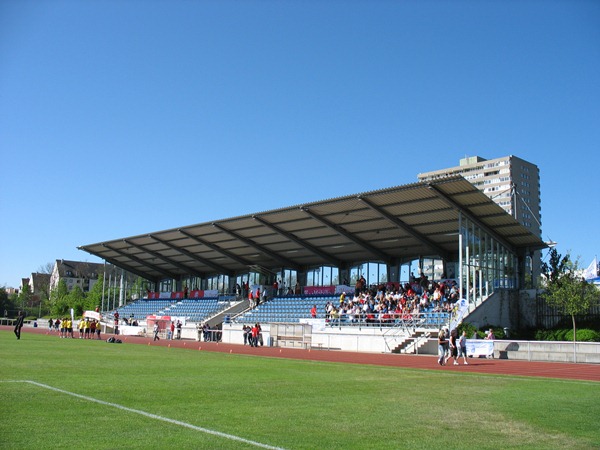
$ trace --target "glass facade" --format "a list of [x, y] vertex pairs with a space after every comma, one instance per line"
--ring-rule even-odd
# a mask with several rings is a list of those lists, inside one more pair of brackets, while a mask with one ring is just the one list
[[350, 277], [349, 284], [353, 287], [362, 275], [367, 282], [368, 285], [377, 285], [381, 283], [385, 283], [388, 281], [387, 270], [387, 265], [385, 264], [374, 262], [365, 262], [365, 263], [354, 266], [350, 268]]
[[339, 269], [335, 267], [327, 266], [322, 266], [317, 268], [309, 269], [306, 274], [306, 286], [327, 286], [336, 285], [340, 284], [339, 275]]
[[506, 248], [502, 244], [472, 222], [461, 215], [459, 226], [459, 260], [460, 270], [459, 279], [464, 298], [471, 303], [478, 303], [490, 295], [496, 290], [502, 288], [518, 288], [518, 261], [517, 256]]

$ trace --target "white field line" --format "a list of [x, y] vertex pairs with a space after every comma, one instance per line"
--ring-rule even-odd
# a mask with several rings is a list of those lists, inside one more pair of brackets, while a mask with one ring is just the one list
[[277, 447], [264, 444], [236, 436], [212, 430], [169, 418], [138, 410], [114, 403], [108, 402], [91, 397], [71, 392], [58, 388], [44, 384], [29, 380], [0, 380], [0, 383], [5, 382], [28, 383], [36, 386], [54, 391], [92, 402], [115, 408], [132, 413], [138, 414], [149, 418], [188, 428], [200, 432], [240, 442], [261, 448], [275, 450], [284, 450], [280, 447]]

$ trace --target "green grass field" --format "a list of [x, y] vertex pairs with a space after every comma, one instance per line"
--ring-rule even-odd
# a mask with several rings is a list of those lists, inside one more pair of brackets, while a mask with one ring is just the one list
[[64, 340], [51, 335], [25, 334], [18, 342], [10, 332], [0, 331], [0, 448], [157, 449], [241, 449], [266, 447], [292, 449], [413, 449], [600, 448], [600, 384], [592, 382], [497, 376], [266, 358], [130, 344], [108, 344], [103, 341]]

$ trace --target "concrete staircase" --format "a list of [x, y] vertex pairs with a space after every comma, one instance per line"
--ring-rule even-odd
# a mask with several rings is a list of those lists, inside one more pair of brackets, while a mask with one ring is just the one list
[[391, 350], [391, 353], [398, 353], [396, 354], [404, 353], [417, 354], [419, 353], [419, 349], [426, 345], [428, 341], [432, 335], [437, 333], [430, 330], [418, 330], [413, 333], [408, 337]]
[[223, 323], [227, 315], [232, 319], [236, 316], [249, 309], [250, 308], [250, 304], [248, 299], [243, 299], [239, 301], [234, 301], [231, 306], [221, 311], [215, 315], [211, 317], [206, 321], [211, 328]]

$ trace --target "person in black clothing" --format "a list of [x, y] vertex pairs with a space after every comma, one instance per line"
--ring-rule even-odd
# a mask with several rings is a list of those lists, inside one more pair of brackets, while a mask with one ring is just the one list
[[446, 358], [445, 362], [447, 363], [450, 360], [451, 356], [454, 360], [453, 364], [458, 366], [458, 355], [457, 334], [457, 330], [456, 328], [451, 331], [450, 336], [449, 343], [450, 351]]
[[18, 340], [20, 339], [21, 331], [22, 326], [23, 328], [24, 320], [24, 315], [23, 311], [19, 311], [18, 316], [15, 323], [14, 332]]

